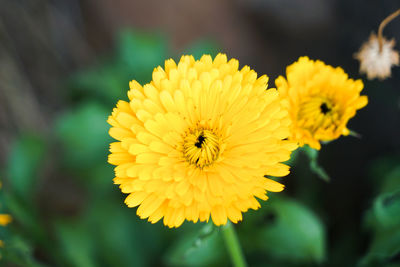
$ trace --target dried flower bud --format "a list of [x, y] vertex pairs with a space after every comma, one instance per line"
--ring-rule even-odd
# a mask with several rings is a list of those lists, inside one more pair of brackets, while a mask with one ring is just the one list
[[358, 53], [355, 54], [355, 58], [360, 61], [360, 73], [365, 73], [368, 79], [372, 79], [377, 78], [382, 80], [391, 76], [391, 67], [394, 65], [399, 65], [399, 52], [393, 49], [395, 43], [394, 39], [388, 40], [383, 37], [382, 36], [380, 45], [379, 38], [372, 32], [368, 41], [364, 43]]

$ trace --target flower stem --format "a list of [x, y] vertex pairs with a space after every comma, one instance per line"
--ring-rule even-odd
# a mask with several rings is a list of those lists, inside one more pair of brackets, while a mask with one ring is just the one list
[[230, 255], [233, 265], [233, 266], [238, 267], [245, 267], [247, 266], [241, 247], [236, 233], [233, 225], [229, 220], [226, 225], [222, 227], [222, 232], [224, 239], [226, 245]]
[[400, 9], [398, 9], [387, 17], [380, 23], [378, 31], [379, 50], [380, 52], [382, 51], [383, 41], [383, 33], [382, 35], [383, 30], [388, 23], [389, 23], [398, 16], [400, 15]]

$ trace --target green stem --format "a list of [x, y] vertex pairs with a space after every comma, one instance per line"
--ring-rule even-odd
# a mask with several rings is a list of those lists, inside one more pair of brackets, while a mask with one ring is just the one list
[[222, 232], [224, 239], [226, 245], [230, 255], [233, 265], [233, 266], [238, 267], [245, 267], [247, 266], [241, 247], [236, 233], [233, 225], [229, 220], [226, 225], [222, 227]]

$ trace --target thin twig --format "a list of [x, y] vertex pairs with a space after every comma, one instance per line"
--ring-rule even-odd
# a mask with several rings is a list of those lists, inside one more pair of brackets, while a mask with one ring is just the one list
[[394, 12], [387, 17], [380, 23], [378, 31], [379, 50], [380, 53], [382, 51], [383, 41], [383, 37], [382, 33], [385, 26], [398, 16], [400, 15], [400, 9], [398, 9], [398, 10]]

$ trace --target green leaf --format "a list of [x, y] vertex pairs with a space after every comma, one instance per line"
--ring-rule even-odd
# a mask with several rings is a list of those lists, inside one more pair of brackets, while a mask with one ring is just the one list
[[374, 202], [373, 209], [373, 213], [376, 220], [376, 224], [381, 228], [389, 228], [395, 226], [400, 226], [400, 191], [393, 193], [387, 193], [379, 196]]
[[[96, 248], [98, 251], [100, 261], [105, 266], [150, 266], [149, 262], [157, 260], [152, 256], [160, 253], [159, 249], [161, 240], [160, 235], [160, 225], [152, 225], [145, 221], [138, 218], [134, 211], [128, 208], [121, 202], [111, 201], [110, 196], [103, 200], [99, 199], [93, 199], [85, 217], [87, 224], [91, 226], [92, 239], [97, 243]], [[151, 242], [146, 241], [151, 240]]]
[[4, 194], [5, 203], [9, 211], [13, 218], [13, 221], [19, 223], [27, 233], [30, 238], [32, 238], [39, 243], [42, 242], [43, 245], [47, 241], [44, 230], [41, 224], [40, 217], [37, 213], [37, 209], [30, 202], [23, 199], [12, 193], [8, 192]]
[[35, 191], [38, 178], [38, 171], [40, 168], [44, 158], [46, 149], [46, 145], [43, 139], [37, 135], [26, 134], [21, 136], [16, 139], [11, 147], [11, 151], [7, 166], [7, 177], [13, 191], [19, 195], [25, 198], [32, 196]]
[[80, 98], [85, 97], [89, 99], [95, 98], [110, 106], [115, 105], [117, 100], [127, 98], [126, 92], [129, 87], [129, 76], [127, 73], [127, 67], [120, 64], [120, 63], [109, 60], [99, 64], [99, 65], [77, 73], [70, 78], [68, 83], [69, 91], [75, 98]]
[[83, 224], [78, 222], [68, 221], [58, 221], [55, 225], [56, 238], [57, 238], [60, 250], [64, 258], [65, 259], [59, 259], [59, 263], [63, 263], [64, 264], [68, 263], [72, 266], [79, 266], [92, 267], [98, 266], [95, 261], [94, 254], [95, 253], [93, 241], [92, 236], [88, 234], [89, 228]]
[[311, 171], [315, 173], [318, 177], [327, 182], [331, 181], [329, 176], [323, 168], [318, 163], [318, 157], [319, 151], [311, 148], [310, 147], [306, 145], [305, 147], [304, 145], [301, 149], [308, 157], [310, 161], [310, 167]]
[[162, 35], [145, 33], [129, 30], [123, 30], [118, 35], [116, 39], [115, 52], [108, 58], [99, 60], [96, 65], [73, 75], [69, 80], [68, 84], [70, 94], [75, 98], [86, 98], [93, 99], [93, 97], [110, 106], [114, 105], [118, 99], [122, 99], [127, 98], [126, 93], [129, 88], [129, 81], [136, 80], [142, 84], [150, 82], [153, 69], [159, 65], [163, 64], [167, 54], [167, 46], [165, 38]]
[[388, 261], [392, 257], [400, 253], [400, 190], [392, 193], [386, 193], [382, 194], [375, 199], [372, 207], [369, 211], [366, 217], [366, 223], [374, 232], [373, 238], [367, 255], [361, 260], [360, 265], [365, 266], [376, 266], [377, 264], [381, 264]]
[[1, 254], [2, 258], [0, 259], [1, 263], [5, 266], [17, 266], [36, 267], [40, 267], [45, 266], [34, 259], [32, 246], [25, 240], [17, 234], [13, 234], [11, 238], [7, 240]]
[[197, 231], [188, 233], [182, 236], [171, 248], [166, 255], [166, 263], [170, 266], [218, 266], [219, 261], [224, 258], [225, 252], [223, 241], [218, 231], [213, 230], [213, 227], [207, 224]]
[[86, 169], [91, 167], [100, 162], [107, 162], [108, 144], [112, 141], [107, 132], [110, 126], [105, 122], [110, 112], [102, 106], [92, 102], [82, 104], [73, 110], [67, 111], [58, 118], [55, 125], [55, 135], [60, 140], [64, 154], [62, 154], [67, 165], [72, 168], [81, 168]]
[[360, 266], [385, 266], [384, 264], [388, 262], [391, 258], [400, 253], [400, 230], [392, 228], [394, 229], [382, 231], [378, 234], [375, 235], [368, 253], [360, 262]]
[[186, 254], [190, 254], [191, 252], [196, 250], [200, 248], [200, 247], [204, 245], [204, 242], [207, 242], [207, 239], [213, 235], [216, 229], [214, 226], [215, 225], [211, 222], [209, 222], [206, 224], [201, 228], [197, 237], [189, 248], [187, 249]]
[[[96, 190], [92, 190], [88, 193], [93, 196], [98, 196], [100, 199], [104, 197], [104, 194], [109, 194], [112, 192], [116, 193], [120, 191], [116, 185], [113, 185], [112, 179], [115, 177], [114, 166], [113, 166], [104, 160], [98, 164], [87, 170], [78, 173], [83, 176], [90, 182], [89, 186]], [[117, 200], [121, 201], [120, 199]]]
[[259, 244], [264, 251], [272, 257], [285, 261], [301, 263], [320, 263], [325, 259], [326, 241], [325, 229], [322, 223], [314, 213], [306, 207], [296, 201], [287, 199], [276, 198], [270, 200], [267, 207], [271, 210], [274, 216], [274, 222], [266, 225], [258, 232], [258, 240]]

